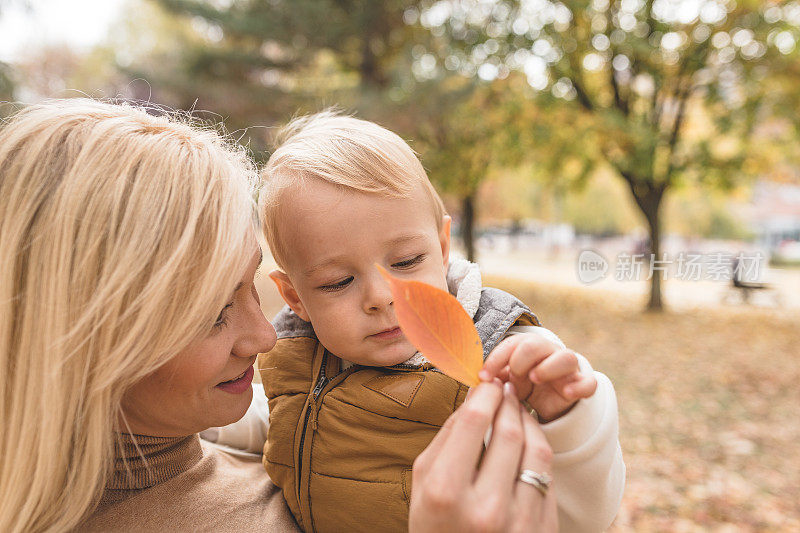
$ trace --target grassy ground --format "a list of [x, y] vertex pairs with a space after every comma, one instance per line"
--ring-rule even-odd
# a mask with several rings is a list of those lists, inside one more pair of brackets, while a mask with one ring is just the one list
[[504, 288], [524, 299], [534, 310], [545, 325], [559, 334], [568, 346], [586, 355], [596, 368], [609, 376], [617, 389], [620, 413], [620, 438], [629, 474], [622, 510], [612, 531], [800, 531], [800, 363], [800, 318], [744, 308], [659, 315], [643, 314], [638, 300], [621, 301], [614, 294], [589, 296], [577, 289], [561, 289], [494, 278], [489, 284]]
[[[657, 315], [641, 313], [641, 303], [621, 296], [494, 278], [485, 284], [509, 290], [530, 305], [545, 325], [559, 334], [568, 346], [588, 356], [594, 367], [608, 375], [616, 386], [620, 411], [620, 437], [628, 472], [624, 505], [611, 531], [800, 531], [800, 381], [800, 317], [744, 308]], [[272, 317], [280, 304], [268, 279], [260, 282], [265, 311]]]

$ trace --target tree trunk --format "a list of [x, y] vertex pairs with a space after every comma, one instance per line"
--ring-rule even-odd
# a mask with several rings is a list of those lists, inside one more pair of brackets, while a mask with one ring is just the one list
[[[644, 215], [648, 225], [650, 241], [650, 256], [648, 260], [648, 267], [652, 269], [660, 263], [655, 263], [661, 259], [660, 209], [666, 186], [662, 184], [656, 184], [643, 180], [639, 180], [627, 173], [622, 173], [627, 182], [638, 206]], [[664, 306], [661, 288], [662, 282], [660, 270], [654, 269], [651, 281], [650, 295], [646, 310], [658, 312], [663, 310]]]
[[361, 61], [359, 68], [362, 81], [368, 85], [382, 89], [386, 87], [387, 81], [378, 64], [378, 59], [372, 51], [370, 42], [369, 35], [366, 35], [362, 44], [362, 50]]
[[474, 193], [462, 197], [462, 207], [461, 234], [466, 256], [469, 261], [474, 262], [476, 258], [474, 238], [475, 208], [474, 202], [475, 197]]
[[369, 16], [366, 24], [367, 30], [362, 34], [360, 61], [358, 68], [360, 75], [362, 84], [372, 88], [385, 89], [388, 84], [388, 79], [380, 64], [380, 59], [375, 53], [372, 48], [372, 40], [377, 37], [383, 36], [385, 32], [386, 8], [384, 4], [377, 2], [368, 4], [364, 7], [369, 10]]
[[[648, 223], [650, 235], [650, 251], [652, 255], [649, 259], [649, 263], [650, 269], [659, 264], [656, 262], [661, 260], [660, 225], [659, 211], [661, 202], [660, 197], [652, 207], [648, 206], [648, 211], [644, 212], [646, 218]], [[649, 300], [647, 306], [647, 311], [662, 311], [664, 307], [661, 288], [662, 274], [660, 270], [653, 270]]]

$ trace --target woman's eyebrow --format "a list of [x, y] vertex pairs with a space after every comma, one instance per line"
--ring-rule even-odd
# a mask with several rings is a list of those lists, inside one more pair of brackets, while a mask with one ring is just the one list
[[236, 293], [240, 290], [243, 285], [243, 282], [239, 282], [235, 287], [229, 299], [229, 301], [232, 301], [235, 297]]
[[[244, 284], [245, 283], [240, 281], [235, 287], [233, 291], [229, 300], [233, 300], [233, 297], [234, 299], [236, 293], [241, 289]], [[259, 259], [256, 270], [260, 267], [263, 261], [263, 251], [259, 246]]]
[[[256, 269], [257, 272], [263, 261], [264, 256], [263, 251], [259, 246], [259, 257]], [[239, 282], [236, 286], [233, 292], [235, 294], [244, 284], [244, 282]]]

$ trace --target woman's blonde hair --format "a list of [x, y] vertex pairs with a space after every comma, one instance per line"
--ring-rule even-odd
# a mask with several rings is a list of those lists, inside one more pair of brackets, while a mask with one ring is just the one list
[[416, 187], [421, 187], [430, 201], [437, 228], [441, 231], [445, 208], [414, 151], [401, 137], [378, 124], [341, 114], [335, 110], [331, 109], [312, 115], [296, 118], [283, 128], [276, 137], [277, 147], [262, 171], [263, 186], [259, 196], [259, 208], [263, 231], [275, 261], [281, 268], [285, 268], [285, 250], [279, 235], [284, 193], [307, 179], [319, 179], [342, 188], [389, 197], [407, 198]]
[[194, 127], [189, 118], [170, 114], [156, 116], [139, 107], [76, 99], [48, 102], [22, 109], [0, 129], [0, 486], [0, 531], [61, 531], [73, 528], [91, 511], [102, 492], [113, 459], [115, 434], [121, 414], [121, 397], [127, 388], [172, 358], [194, 338], [207, 333], [255, 252], [253, 187], [257, 176], [247, 156], [211, 129]]

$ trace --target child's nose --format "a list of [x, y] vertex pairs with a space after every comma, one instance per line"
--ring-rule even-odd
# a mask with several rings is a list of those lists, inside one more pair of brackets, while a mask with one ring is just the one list
[[392, 305], [393, 301], [391, 291], [387, 282], [376, 272], [375, 276], [371, 277], [367, 284], [364, 297], [363, 304], [364, 311], [369, 313], [383, 310]]

